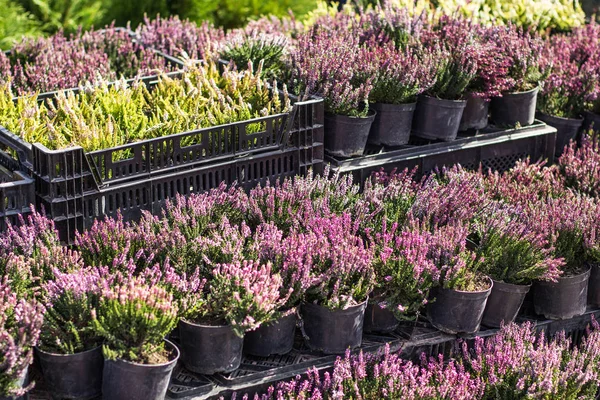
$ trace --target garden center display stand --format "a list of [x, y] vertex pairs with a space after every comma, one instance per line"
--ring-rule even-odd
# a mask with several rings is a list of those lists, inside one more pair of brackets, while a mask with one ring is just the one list
[[347, 174], [352, 174], [355, 182], [362, 182], [374, 172], [384, 171], [389, 172], [395, 169], [399, 171], [418, 167], [417, 173], [421, 175], [426, 174], [438, 168], [459, 164], [468, 169], [477, 169], [481, 165], [484, 170], [505, 171], [514, 166], [517, 161], [528, 157], [534, 162], [544, 158], [553, 163], [556, 137], [556, 129], [537, 120], [533, 125], [522, 128], [504, 130], [491, 126], [479, 131], [477, 135], [471, 135], [459, 134], [458, 138], [451, 142], [438, 142], [412, 138], [408, 145], [396, 148], [370, 147], [362, 157], [342, 158], [326, 155], [326, 161], [331, 163], [332, 169]]
[[[324, 356], [318, 353], [310, 352], [304, 344], [302, 336], [298, 333], [293, 350], [289, 354], [264, 357], [243, 356], [241, 367], [233, 373], [205, 376], [189, 372], [179, 363], [173, 373], [166, 399], [200, 400], [209, 399], [217, 399], [222, 395], [228, 400], [232, 393], [259, 393], [280, 381], [293, 379], [296, 375], [303, 375], [307, 369], [314, 367], [321, 371], [332, 370], [336, 356]], [[476, 337], [487, 338], [497, 333], [499, 329], [487, 329], [483, 326], [481, 331], [470, 335], [458, 336], [445, 334], [435, 329], [427, 322], [421, 320], [414, 329], [410, 340], [407, 328], [400, 327], [392, 333], [378, 335], [364, 334], [361, 350], [370, 353], [376, 353], [384, 349], [385, 345], [389, 343], [391, 352], [401, 352], [403, 358], [418, 362], [422, 353], [431, 356], [442, 354], [446, 357], [452, 356], [457, 350], [457, 338], [472, 343]], [[585, 334], [586, 327], [590, 324], [592, 316], [600, 319], [600, 309], [590, 309], [585, 314], [568, 320], [557, 321], [547, 320], [526, 316], [518, 316], [517, 323], [529, 321], [535, 324], [538, 331], [543, 331], [550, 337], [563, 330], [574, 343], [580, 343]], [[34, 367], [31, 375], [37, 382], [36, 387], [30, 395], [30, 400], [52, 400], [45, 388], [41, 375]]]

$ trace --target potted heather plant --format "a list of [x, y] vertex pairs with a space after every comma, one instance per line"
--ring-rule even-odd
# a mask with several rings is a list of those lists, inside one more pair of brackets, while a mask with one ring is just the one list
[[452, 141], [456, 138], [464, 109], [466, 105], [465, 96], [469, 87], [477, 75], [479, 53], [480, 49], [475, 37], [475, 31], [467, 21], [443, 16], [437, 23], [431, 26], [423, 34], [423, 43], [431, 48], [436, 62], [435, 82], [423, 95], [419, 96], [413, 124], [413, 132], [415, 136], [430, 140]]
[[301, 308], [301, 325], [305, 342], [310, 349], [327, 354], [343, 354], [347, 349], [359, 347], [362, 341], [364, 315], [369, 295], [374, 283], [374, 274], [372, 268], [372, 250], [366, 247], [364, 241], [354, 233], [354, 223], [349, 214], [345, 213], [340, 216], [322, 217], [312, 217], [308, 225], [311, 231], [304, 233], [299, 233], [307, 243], [305, 247], [308, 252], [306, 259], [310, 273], [310, 283], [306, 291], [304, 302]]
[[293, 233], [284, 238], [283, 232], [272, 222], [260, 224], [257, 228], [251, 248], [262, 262], [273, 264], [272, 272], [281, 276], [282, 280], [280, 287], [280, 298], [285, 301], [273, 314], [271, 318], [265, 321], [256, 329], [247, 332], [244, 338], [244, 352], [251, 355], [265, 357], [274, 354], [287, 354], [293, 349], [297, 320], [298, 308], [304, 295], [304, 290], [309, 277], [308, 265], [303, 261], [307, 253], [302, 237]]
[[128, 278], [123, 281], [104, 288], [97, 309], [92, 312], [94, 330], [104, 341], [103, 347], [104, 365], [102, 384], [102, 392], [103, 398], [119, 400], [155, 400], [164, 399], [173, 369], [179, 357], [179, 349], [165, 338], [177, 324], [178, 309], [170, 293], [160, 286], [147, 284], [142, 278]]
[[475, 225], [476, 246], [475, 251], [478, 261], [478, 270], [490, 277], [493, 281], [493, 287], [485, 309], [482, 322], [485, 326], [497, 328], [514, 320], [534, 280], [556, 281], [560, 273], [559, 269], [562, 264], [561, 260], [554, 259], [551, 255], [552, 250], [548, 245], [547, 241], [544, 236], [534, 231], [525, 223], [519, 220], [515, 214], [506, 208], [497, 208], [494, 212], [486, 213]]
[[591, 270], [588, 289], [588, 305], [594, 307], [600, 307], [600, 225], [597, 224], [590, 229], [590, 233], [586, 239], [586, 246], [587, 254], [586, 258]]
[[28, 368], [33, 361], [33, 348], [37, 344], [43, 319], [43, 313], [44, 309], [42, 305], [33, 300], [20, 299], [10, 286], [10, 282], [4, 278], [0, 284], [0, 343], [3, 343], [0, 347], [0, 400], [12, 400], [25, 394], [34, 386], [26, 384]]
[[586, 249], [585, 244], [587, 231], [597, 218], [598, 208], [593, 198], [565, 191], [563, 196], [555, 199], [551, 198], [529, 210], [531, 220], [528, 222], [540, 228], [540, 233], [546, 236], [553, 249], [553, 257], [563, 259], [564, 263], [561, 269], [562, 274], [555, 282], [535, 281], [533, 287], [533, 296], [535, 312], [550, 319], [567, 319], [582, 314], [586, 311], [588, 286], [590, 274], [590, 269], [586, 262]]
[[597, 56], [585, 56], [581, 60], [582, 45], [581, 40], [577, 40], [575, 35], [557, 35], [550, 38], [547, 42], [543, 61], [550, 65], [550, 71], [538, 96], [538, 112], [535, 117], [557, 129], [557, 138], [555, 150], [555, 155], [559, 157], [570, 140], [575, 140], [583, 124], [583, 116], [586, 101], [592, 97], [597, 89], [597, 80], [598, 76], [597, 69]]
[[364, 332], [370, 332], [385, 333], [394, 331], [401, 321], [416, 321], [423, 307], [427, 301], [429, 292], [433, 285], [433, 280], [430, 273], [433, 269], [432, 262], [428, 257], [429, 249], [428, 242], [425, 237], [418, 232], [410, 230], [400, 231], [396, 223], [387, 233], [384, 220], [384, 229], [382, 233], [377, 233], [373, 241], [378, 247], [377, 255], [374, 261], [375, 281], [375, 286], [365, 313]]
[[407, 46], [403, 49], [396, 49], [393, 42], [389, 42], [382, 45], [375, 43], [367, 43], [364, 50], [368, 65], [369, 73], [374, 76], [372, 89], [369, 95], [371, 106], [377, 113], [371, 129], [368, 142], [375, 145], [398, 146], [407, 144], [409, 140], [417, 96], [430, 87], [434, 79], [434, 68], [435, 58], [422, 46]]
[[182, 317], [179, 326], [180, 343], [182, 352], [182, 363], [191, 371], [207, 375], [211, 375], [220, 372], [231, 372], [237, 369], [241, 362], [244, 335], [246, 331], [258, 328], [262, 323], [272, 321], [278, 318], [278, 310], [282, 308], [287, 301], [287, 297], [281, 297], [283, 280], [279, 274], [273, 273], [271, 264], [262, 265], [258, 262], [244, 260], [227, 264], [220, 264], [215, 267], [205, 285], [197, 285], [182, 297], [181, 302]]
[[471, 29], [475, 29], [477, 42], [480, 50], [477, 54], [478, 58], [477, 60], [478, 68], [476, 76], [471, 83], [468, 89], [465, 98], [467, 102], [461, 120], [459, 131], [477, 131], [486, 128], [488, 124], [489, 114], [489, 107], [491, 98], [498, 96], [509, 87], [509, 82], [505, 77], [508, 70], [508, 61], [503, 55], [503, 50], [498, 47], [497, 43], [485, 39], [487, 35], [493, 35], [496, 28], [492, 27], [475, 26], [471, 25]]
[[249, 32], [237, 31], [230, 34], [225, 40], [219, 52], [219, 57], [224, 63], [232, 62], [239, 69], [245, 69], [250, 63], [256, 65], [262, 61], [261, 78], [268, 79], [281, 79], [281, 75], [286, 71], [286, 58], [288, 54], [288, 39], [283, 33], [267, 33], [254, 30]]
[[487, 35], [487, 39], [496, 42], [499, 48], [503, 49], [504, 55], [508, 61], [508, 70], [505, 78], [508, 82], [508, 86], [501, 96], [493, 98], [490, 105], [490, 113], [492, 122], [498, 126], [524, 126], [531, 125], [534, 120], [539, 87], [544, 78], [546, 71], [543, 70], [541, 60], [543, 49], [543, 41], [537, 34], [510, 25], [496, 31], [491, 35]]
[[91, 268], [69, 273], [55, 272], [55, 279], [46, 284], [46, 309], [39, 342], [36, 351], [47, 388], [57, 398], [89, 399], [101, 395], [102, 385], [103, 358], [101, 345], [102, 341], [93, 327], [92, 311], [98, 308], [101, 291], [102, 276], [107, 274], [106, 270]]
[[436, 280], [435, 285], [430, 293], [427, 310], [427, 316], [433, 326], [442, 331], [450, 334], [465, 333], [473, 333], [479, 330], [480, 325], [488, 298], [492, 290], [493, 284], [492, 280], [477, 270], [478, 264], [476, 254], [467, 249], [467, 238], [468, 230], [466, 226], [459, 223], [431, 229], [427, 239], [429, 246], [428, 256], [432, 262], [432, 269], [430, 273]]
[[317, 24], [313, 29], [300, 37], [295, 48], [291, 53], [291, 62], [292, 68], [290, 85], [298, 95], [317, 95], [324, 98], [325, 114], [325, 150], [334, 156], [347, 157], [363, 155], [370, 131], [376, 112], [369, 108], [368, 100], [372, 85], [372, 77], [365, 75], [359, 36], [351, 28], [343, 30], [326, 29]]

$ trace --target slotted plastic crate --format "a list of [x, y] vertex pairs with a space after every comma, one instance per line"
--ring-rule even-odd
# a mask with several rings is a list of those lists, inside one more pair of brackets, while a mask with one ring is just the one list
[[0, 231], [5, 231], [8, 223], [16, 226], [19, 222], [19, 215], [27, 216], [31, 211], [30, 205], [35, 204], [34, 180], [25, 173], [19, 170], [21, 166], [17, 161], [4, 152], [0, 150], [0, 164], [3, 168], [3, 172], [0, 187]]
[[418, 168], [418, 174], [425, 174], [445, 166], [451, 166], [459, 163], [467, 169], [477, 169], [481, 165], [484, 170], [505, 171], [513, 167], [516, 161], [529, 157], [535, 161], [542, 159], [546, 159], [552, 162], [554, 158], [554, 149], [556, 138], [556, 129], [537, 121], [533, 125], [523, 128], [507, 130], [499, 130], [491, 127], [475, 136], [459, 136], [455, 141], [438, 143], [412, 139], [410, 144], [396, 149], [369, 148], [364, 156], [346, 159], [338, 158], [326, 154], [326, 161], [330, 162], [333, 169], [345, 173], [352, 173], [356, 182], [362, 182], [374, 172], [378, 172], [382, 169], [389, 172], [395, 169], [400, 170]]
[[[276, 117], [286, 120], [285, 129], [280, 130], [281, 139], [267, 151], [237, 155], [223, 159], [215, 159], [192, 162], [180, 154], [190, 151], [182, 147], [176, 158], [173, 153], [160, 153], [162, 165], [157, 164], [157, 159], [144, 155], [156, 142], [131, 145], [142, 149], [139, 164], [130, 159], [119, 165], [131, 179], [121, 179], [120, 171], [101, 184], [87, 161], [98, 153], [85, 154], [81, 148], [58, 151], [43, 150], [40, 145], [34, 145], [32, 153], [36, 200], [54, 221], [62, 239], [68, 243], [73, 242], [75, 230], [83, 231], [91, 226], [96, 218], [104, 216], [116, 216], [119, 210], [126, 220], [138, 220], [143, 210], [160, 213], [166, 201], [176, 196], [202, 192], [217, 187], [222, 181], [229, 185], [235, 182], [247, 189], [272, 181], [297, 175], [305, 175], [310, 168], [318, 174], [322, 171], [324, 154], [323, 139], [323, 103], [320, 98], [296, 103], [291, 113]], [[6, 143], [23, 152], [27, 150], [12, 136]], [[212, 132], [229, 129], [249, 122], [213, 128], [208, 128]], [[162, 161], [166, 159], [183, 161], [178, 167]], [[159, 149], [169, 140], [172, 146], [173, 137], [163, 138]], [[10, 134], [4, 130], [4, 138]], [[109, 169], [115, 171], [114, 165]]]

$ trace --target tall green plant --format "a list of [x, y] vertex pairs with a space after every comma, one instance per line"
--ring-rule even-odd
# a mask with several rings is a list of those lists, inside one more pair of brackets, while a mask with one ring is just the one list
[[0, 10], [2, 10], [2, 17], [0, 17], [0, 49], [7, 50], [11, 48], [13, 44], [24, 36], [29, 37], [33, 37], [41, 35], [42, 33], [39, 21], [33, 15], [29, 13], [19, 4], [11, 0], [0, 0]]
[[48, 33], [53, 33], [62, 30], [66, 32], [74, 32], [81, 28], [85, 30], [99, 25], [106, 8], [103, 0], [18, 0], [25, 10], [33, 15], [39, 20], [44, 31]]

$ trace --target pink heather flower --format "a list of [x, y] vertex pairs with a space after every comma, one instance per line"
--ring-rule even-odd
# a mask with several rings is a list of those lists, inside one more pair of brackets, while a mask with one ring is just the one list
[[0, 283], [0, 377], [0, 395], [10, 397], [23, 395], [33, 387], [33, 383], [23, 388], [16, 387], [17, 383], [33, 360], [33, 349], [37, 344], [43, 320], [44, 308], [41, 304], [33, 300], [19, 299], [17, 294], [13, 292], [10, 286], [10, 281], [3, 279]]

